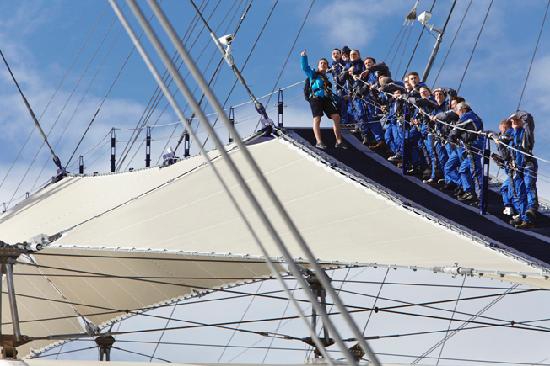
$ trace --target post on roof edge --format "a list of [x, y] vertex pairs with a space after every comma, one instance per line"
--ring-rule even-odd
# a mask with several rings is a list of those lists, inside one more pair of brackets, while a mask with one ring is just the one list
[[110, 159], [111, 167], [111, 172], [115, 172], [116, 170], [116, 129], [113, 127], [111, 130], [111, 161]]
[[[235, 126], [235, 112], [234, 107], [230, 107], [229, 109], [228, 118], [232, 126]], [[231, 143], [233, 142], [233, 138], [231, 135], [231, 133], [229, 133], [228, 142]]]
[[[0, 263], [2, 280], [0, 280], [0, 292], [1, 294], [3, 283], [3, 276], [6, 275], [7, 293], [11, 315], [13, 334], [3, 334], [2, 330], [0, 325], [0, 346], [2, 347], [1, 356], [2, 359], [17, 359], [17, 347], [30, 342], [30, 338], [21, 334], [19, 320], [19, 316], [14, 285], [13, 267], [16, 263], [19, 256], [27, 251], [23, 246], [17, 245], [10, 245], [4, 242], [0, 241]], [[0, 296], [0, 319], [2, 319], [2, 296]]]
[[278, 93], [278, 101], [277, 105], [278, 109], [278, 128], [282, 128], [284, 124], [283, 116], [284, 112], [284, 101], [283, 90], [279, 88]]
[[146, 148], [145, 167], [148, 168], [149, 168], [151, 163], [151, 127], [149, 126], [147, 126], [146, 131]]
[[[317, 298], [318, 298], [321, 305], [326, 312], [327, 308], [326, 295], [326, 291], [318, 278], [313, 271], [308, 269], [304, 269], [304, 276], [311, 289]], [[320, 338], [323, 343], [325, 347], [331, 346], [334, 342], [325, 326], [323, 326], [323, 336], [324, 337]], [[307, 337], [303, 340], [315, 348], [314, 355], [316, 359], [321, 358], [322, 356], [319, 350], [311, 338], [312, 337]], [[316, 329], [317, 323], [318, 314], [316, 312], [314, 307], [312, 307], [311, 313], [312, 325], [311, 323], [312, 329]]]
[[111, 353], [112, 347], [115, 342], [116, 341], [114, 337], [110, 335], [101, 335], [95, 338], [95, 343], [97, 344], [99, 352], [99, 361], [111, 361]]
[[79, 174], [84, 174], [84, 156], [80, 155], [79, 158]]

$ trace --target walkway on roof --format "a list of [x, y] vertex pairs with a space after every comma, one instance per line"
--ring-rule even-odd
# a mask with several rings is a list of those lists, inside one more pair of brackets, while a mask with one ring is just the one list
[[515, 229], [507, 223], [507, 219], [502, 213], [502, 203], [499, 194], [490, 190], [489, 199], [488, 215], [481, 216], [478, 208], [460, 202], [437, 189], [424, 184], [416, 177], [402, 175], [401, 170], [390, 163], [383, 157], [371, 151], [349, 132], [344, 131], [344, 136], [348, 143], [349, 148], [345, 150], [334, 149], [335, 140], [332, 129], [322, 129], [323, 140], [328, 147], [324, 152], [314, 148], [314, 136], [311, 128], [289, 128], [289, 136], [306, 145], [315, 154], [329, 159], [333, 158], [354, 171], [351, 175], [374, 183], [381, 190], [401, 200], [405, 204], [437, 216], [441, 220], [460, 227], [476, 236], [481, 237], [497, 247], [506, 247], [507, 251], [517, 251], [523, 253], [539, 262], [543, 265], [550, 266], [550, 218], [541, 214], [537, 222], [538, 228], [526, 231]]

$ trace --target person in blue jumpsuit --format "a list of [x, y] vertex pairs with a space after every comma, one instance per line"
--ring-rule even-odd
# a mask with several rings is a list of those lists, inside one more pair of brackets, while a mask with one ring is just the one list
[[[538, 205], [537, 185], [536, 187], [538, 166], [537, 159], [533, 157], [527, 156], [525, 164], [524, 179], [527, 196], [527, 214], [533, 219], [535, 218], [537, 213], [539, 204]], [[534, 132], [535, 125], [532, 115], [524, 111], [517, 111], [509, 117], [510, 121], [518, 120], [523, 126], [524, 132], [522, 146], [523, 151], [532, 156], [535, 141]]]
[[506, 178], [503, 182], [500, 188], [500, 192], [504, 207], [503, 214], [507, 216], [511, 216], [515, 213], [513, 200], [514, 192], [515, 191], [513, 182], [512, 171], [510, 168], [511, 162], [511, 150], [508, 148], [511, 143], [513, 133], [512, 122], [508, 119], [504, 119], [499, 124], [499, 131], [498, 135], [491, 133], [489, 135], [495, 142], [497, 144], [498, 154], [492, 154], [493, 159], [499, 167], [503, 169], [506, 175]]
[[402, 161], [403, 135], [403, 125], [407, 111], [407, 107], [405, 102], [402, 98], [403, 93], [401, 89], [396, 89], [393, 93], [389, 111], [387, 118], [387, 122], [385, 136], [385, 143], [393, 154], [388, 159], [389, 161], [397, 163]]
[[526, 147], [525, 143], [528, 137], [522, 120], [513, 118], [512, 123], [513, 132], [512, 135], [511, 145], [515, 150], [511, 150], [512, 160], [512, 173], [514, 189], [514, 194], [513, 199], [514, 207], [519, 217], [510, 221], [510, 224], [514, 225], [517, 228], [526, 229], [534, 227], [533, 218], [529, 215], [527, 215], [527, 194], [524, 176], [525, 176], [526, 172], [527, 161], [529, 157], [523, 153]]
[[457, 196], [460, 201], [469, 202], [473, 202], [477, 201], [476, 184], [481, 187], [483, 175], [483, 171], [481, 163], [481, 152], [483, 149], [484, 137], [476, 133], [483, 130], [483, 123], [480, 117], [472, 111], [470, 107], [465, 101], [456, 105], [456, 112], [460, 117], [454, 129], [460, 134], [461, 145], [458, 149], [458, 153], [461, 161], [458, 171], [463, 192], [462, 194]]
[[319, 60], [317, 70], [312, 69], [309, 65], [306, 51], [301, 51], [301, 68], [308, 78], [311, 86], [312, 94], [309, 101], [313, 117], [313, 129], [316, 141], [316, 147], [320, 149], [325, 149], [326, 145], [322, 142], [320, 124], [323, 113], [333, 121], [333, 128], [336, 139], [336, 148], [345, 148], [342, 138], [340, 127], [340, 117], [331, 94], [331, 87], [325, 73], [328, 69], [328, 61], [323, 58]]
[[429, 117], [437, 107], [437, 104], [428, 87], [423, 86], [419, 88], [420, 98], [415, 98], [414, 100], [417, 110], [415, 117], [420, 123], [420, 138], [418, 148], [422, 153], [428, 167], [425, 174], [430, 176], [424, 180], [424, 183], [432, 184], [436, 185], [437, 181], [435, 174], [437, 170], [438, 160], [435, 150], [433, 137], [431, 131], [433, 128], [433, 123]]
[[346, 71], [350, 65], [342, 60], [342, 53], [340, 49], [334, 48], [331, 53], [332, 61], [330, 71], [332, 75], [333, 82], [336, 86], [336, 90], [338, 97], [338, 108], [341, 118], [341, 124], [348, 124], [348, 119], [347, 111], [348, 105], [347, 98], [345, 98], [346, 92], [345, 84], [347, 75]]
[[[368, 144], [370, 149], [380, 150], [385, 148], [384, 132], [380, 122], [381, 114], [378, 86], [378, 78], [375, 70], [369, 70], [369, 68], [375, 66], [375, 60], [371, 57], [367, 57], [363, 63], [365, 69], [358, 75], [353, 73], [350, 67], [350, 75], [353, 79], [353, 110], [357, 123], [358, 129], [363, 137], [363, 143]], [[369, 137], [371, 134], [374, 138], [374, 143], [369, 144]]]
[[430, 114], [430, 128], [426, 140], [426, 147], [431, 158], [431, 167], [432, 169], [430, 177], [424, 182], [431, 185], [436, 185], [439, 183], [439, 179], [443, 178], [444, 170], [445, 165], [448, 159], [448, 155], [445, 146], [445, 140], [443, 136], [444, 135], [445, 125], [438, 123], [435, 117], [437, 115], [448, 111], [450, 107], [447, 97], [447, 92], [441, 88], [436, 88], [433, 92], [433, 96], [436, 103]]
[[457, 148], [458, 141], [455, 141], [452, 127], [458, 122], [459, 116], [455, 112], [457, 103], [458, 104], [465, 101], [460, 97], [451, 98], [450, 105], [451, 109], [449, 111], [436, 115], [436, 120], [445, 123], [443, 129], [444, 130], [443, 137], [446, 140], [445, 147], [447, 154], [447, 161], [444, 166], [444, 190], [451, 191], [462, 194], [462, 191], [460, 177], [458, 171], [460, 164], [460, 159], [458, 153], [458, 146]]

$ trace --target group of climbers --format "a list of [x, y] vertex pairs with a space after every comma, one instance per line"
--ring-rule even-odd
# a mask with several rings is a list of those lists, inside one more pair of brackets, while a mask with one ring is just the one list
[[421, 80], [417, 72], [408, 72], [402, 80], [393, 80], [388, 66], [383, 62], [377, 63], [374, 57], [361, 58], [360, 52], [345, 46], [331, 51], [332, 61], [330, 67], [327, 59], [321, 58], [316, 69], [310, 68], [305, 50], [301, 52], [301, 67], [307, 77], [304, 88], [305, 98], [309, 102], [313, 117], [313, 127], [317, 149], [327, 149], [321, 138], [320, 124], [323, 113], [332, 120], [337, 143], [335, 148], [346, 149], [341, 133], [341, 125], [353, 126], [353, 130], [370, 149], [387, 156], [388, 160], [402, 168], [405, 173], [423, 178], [423, 182], [453, 194], [460, 201], [471, 204], [477, 204], [483, 181], [482, 156], [487, 139], [492, 138], [499, 148], [499, 155], [493, 154], [493, 158], [506, 172], [508, 176], [501, 189], [504, 205], [504, 214], [510, 216], [510, 223], [519, 228], [533, 228], [538, 208], [536, 188], [537, 170], [537, 161], [532, 155], [534, 144], [534, 121], [529, 113], [520, 111], [501, 122], [499, 134], [484, 130], [483, 122], [466, 101], [451, 88], [436, 88], [432, 90]]

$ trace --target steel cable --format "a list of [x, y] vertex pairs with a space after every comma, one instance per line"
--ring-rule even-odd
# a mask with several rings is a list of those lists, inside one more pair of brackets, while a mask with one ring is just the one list
[[550, 0], [547, 3], [544, 14], [543, 19], [537, 39], [536, 44], [530, 62], [527, 74], [521, 91], [518, 103], [516, 110], [519, 112], [521, 105], [527, 85], [531, 71], [539, 46], [540, 42], [543, 32], [546, 21], [547, 20], [548, 10], [550, 6]]
[[473, 47], [470, 53], [470, 55], [461, 78], [457, 89], [457, 93], [459, 93], [466, 75], [470, 64], [473, 58], [473, 56], [477, 48], [478, 43], [480, 38], [482, 34], [491, 9], [493, 4], [494, 0], [491, 0], [488, 7], [484, 18], [480, 29], [478, 33]]
[[450, 53], [459, 34], [471, 6], [474, 0], [470, 0], [466, 8], [462, 18], [450, 44], [446, 52], [433, 83], [432, 88], [434, 88], [440, 76], [441, 72], [444, 67]]
[[[402, 79], [404, 78], [413, 60], [420, 42], [423, 36], [426, 26], [422, 24], [422, 28], [412, 52], [410, 57], [405, 67], [404, 73], [403, 74]], [[437, 0], [433, 0], [432, 4], [429, 11], [431, 14]]]

